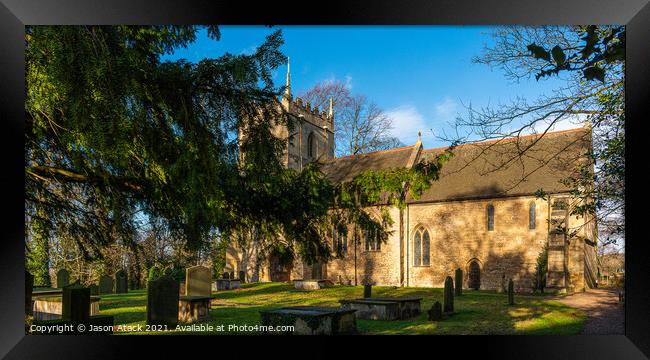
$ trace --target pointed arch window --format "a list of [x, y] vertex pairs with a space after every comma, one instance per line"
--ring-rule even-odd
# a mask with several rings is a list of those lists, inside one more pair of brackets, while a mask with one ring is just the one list
[[491, 204], [490, 203], [487, 207], [487, 230], [489, 231], [493, 231], [494, 229], [494, 206]]
[[365, 243], [365, 247], [366, 251], [380, 251], [381, 249], [381, 243], [379, 235], [379, 233], [376, 228], [375, 230], [366, 230], [365, 232], [365, 236], [366, 240]]
[[308, 136], [307, 143], [308, 149], [308, 156], [311, 158], [315, 157], [316, 150], [315, 147], [315, 137], [313, 132], [311, 132]]
[[333, 248], [337, 256], [344, 256], [347, 252], [347, 228], [341, 229], [344, 231], [340, 232], [335, 225], [332, 231], [333, 244]]
[[430, 266], [430, 236], [428, 232], [425, 228], [421, 227], [416, 230], [414, 237], [414, 266]]
[[536, 206], [535, 202], [531, 202], [529, 205], [529, 229], [533, 230], [534, 229], [536, 228]]

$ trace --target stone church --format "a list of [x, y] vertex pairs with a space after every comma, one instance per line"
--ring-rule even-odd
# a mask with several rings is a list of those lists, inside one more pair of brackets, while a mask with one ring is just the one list
[[[262, 256], [260, 250], [250, 246], [243, 248], [233, 244], [226, 252], [226, 271], [244, 271], [248, 281], [288, 281], [298, 279], [328, 279], [335, 283], [358, 285], [366, 283], [390, 286], [443, 287], [444, 279], [458, 268], [464, 270], [463, 288], [500, 290], [511, 277], [518, 292], [531, 292], [534, 286], [538, 259], [547, 259], [546, 288], [560, 291], [580, 291], [595, 286], [597, 226], [594, 218], [571, 215], [572, 208], [578, 204], [565, 180], [577, 175], [575, 166], [586, 160], [591, 144], [591, 132], [588, 127], [569, 130], [457, 146], [453, 151], [454, 157], [443, 166], [440, 178], [418, 199], [408, 198], [406, 209], [390, 208], [390, 214], [394, 222], [391, 234], [385, 242], [357, 231], [351, 224], [345, 237], [333, 232], [325, 239], [339, 255], [329, 262], [309, 265], [295, 259], [292, 264], [283, 263], [276, 255]], [[288, 72], [286, 92], [281, 101], [281, 105], [295, 125], [291, 135], [286, 128], [276, 128], [275, 135], [286, 140], [284, 166], [299, 170], [311, 161], [321, 161], [324, 175], [334, 183], [348, 181], [365, 170], [409, 168], [442, 152], [444, 148], [425, 149], [420, 139], [413, 145], [354, 156], [334, 157], [334, 117], [331, 101], [328, 113], [320, 112], [301, 100], [292, 98]], [[545, 197], [538, 196], [541, 190]]]

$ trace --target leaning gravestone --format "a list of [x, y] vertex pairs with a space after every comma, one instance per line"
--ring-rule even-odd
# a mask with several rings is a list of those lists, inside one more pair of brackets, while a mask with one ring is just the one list
[[243, 271], [239, 271], [239, 280], [243, 283], [245, 283], [245, 272]]
[[102, 294], [109, 294], [113, 292], [113, 278], [107, 275], [105, 275], [100, 278], [99, 285], [99, 293]]
[[32, 295], [34, 280], [34, 276], [30, 273], [26, 271], [25, 272], [25, 314], [27, 315], [31, 315], [32, 313]]
[[123, 270], [119, 270], [115, 275], [115, 293], [127, 293], [128, 291], [128, 282], [127, 273]]
[[62, 288], [68, 285], [70, 281], [70, 277], [69, 272], [65, 269], [60, 269], [57, 273], [57, 288]]
[[179, 308], [179, 282], [167, 275], [155, 280], [148, 282], [147, 289], [147, 324], [152, 325], [166, 325], [170, 327], [174, 327], [178, 324]]
[[185, 285], [186, 289], [185, 294], [187, 296], [211, 296], [211, 282], [212, 274], [210, 269], [206, 267], [202, 266], [195, 266], [186, 269], [186, 280]]

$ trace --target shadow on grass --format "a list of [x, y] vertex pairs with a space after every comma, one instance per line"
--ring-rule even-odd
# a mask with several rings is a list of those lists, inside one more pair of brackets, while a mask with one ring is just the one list
[[[369, 334], [561, 334], [577, 334], [581, 329], [585, 319], [584, 313], [556, 301], [548, 300], [538, 296], [517, 296], [515, 306], [508, 306], [506, 295], [487, 291], [469, 291], [454, 299], [456, 313], [443, 321], [435, 322], [428, 321], [426, 312], [436, 300], [442, 302], [443, 289], [421, 288], [398, 288], [373, 286], [374, 297], [397, 296], [414, 296], [423, 298], [421, 305], [422, 312], [419, 316], [406, 320], [396, 321], [356, 320], [360, 333]], [[313, 291], [296, 291], [290, 283], [253, 283], [244, 285], [242, 289], [229, 291], [217, 292], [210, 311], [211, 319], [203, 323], [222, 329], [207, 334], [257, 334], [249, 331], [229, 330], [229, 327], [245, 325], [253, 326], [261, 324], [260, 311], [289, 306], [305, 305], [338, 307], [341, 299], [360, 298], [363, 293], [363, 287], [339, 286]], [[115, 324], [144, 324], [146, 320], [146, 291], [135, 291], [128, 294], [114, 294], [99, 301], [101, 314], [115, 315]]]

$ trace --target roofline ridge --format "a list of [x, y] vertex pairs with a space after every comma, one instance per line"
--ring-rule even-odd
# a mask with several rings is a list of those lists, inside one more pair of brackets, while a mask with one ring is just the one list
[[332, 160], [336, 160], [340, 159], [351, 158], [359, 156], [373, 155], [374, 154], [388, 152], [403, 150], [410, 148], [412, 149], [414, 145], [407, 145], [401, 147], [374, 151], [366, 153], [356, 154], [347, 155], [339, 157], [332, 158]]
[[[459, 145], [455, 146], [457, 148], [465, 147], [473, 145], [487, 144], [496, 142], [501, 141], [510, 141], [518, 138], [521, 139], [531, 138], [541, 136], [562, 134], [563, 133], [567, 133], [583, 131], [588, 131], [589, 129], [582, 127], [575, 128], [555, 131], [549, 131], [544, 134], [543, 133], [523, 135], [518, 137], [516, 136], [507, 137], [499, 139], [495, 139]], [[430, 148], [421, 150], [424, 152], [429, 152], [437, 150], [442, 150], [452, 147], [450, 146], [444, 146], [442, 147]]]

